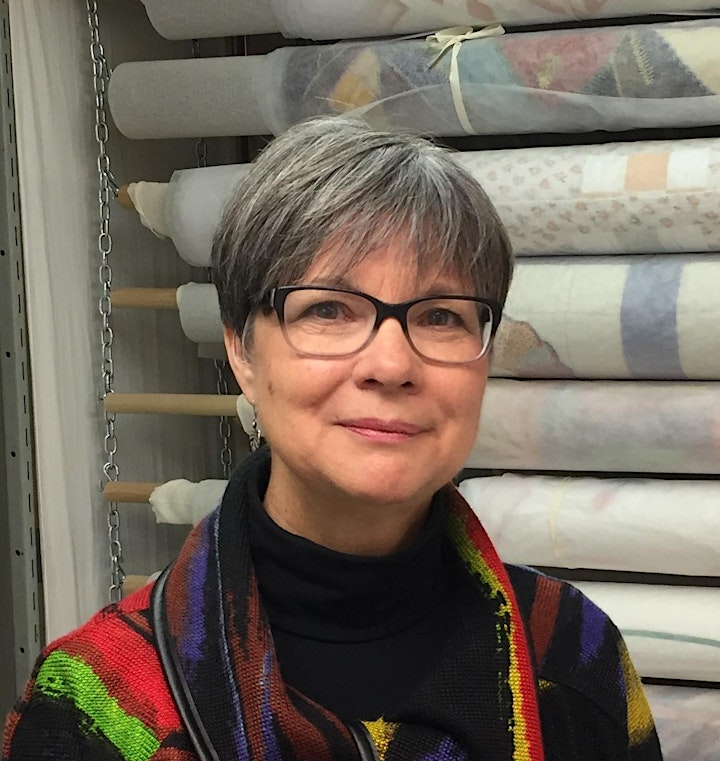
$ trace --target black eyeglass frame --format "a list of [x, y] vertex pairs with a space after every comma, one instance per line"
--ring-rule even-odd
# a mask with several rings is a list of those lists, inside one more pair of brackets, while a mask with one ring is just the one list
[[[292, 286], [278, 286], [269, 291], [261, 303], [275, 311], [282, 331], [288, 344], [302, 355], [323, 358], [337, 358], [351, 356], [360, 352], [371, 343], [383, 322], [389, 318], [397, 319], [410, 346], [416, 354], [426, 361], [444, 365], [460, 365], [469, 364], [480, 359], [487, 354], [502, 318], [502, 306], [496, 301], [480, 297], [442, 294], [433, 294], [397, 303], [387, 303], [361, 291], [317, 285], [296, 285]], [[284, 315], [285, 301], [290, 293], [302, 290], [321, 290], [330, 292], [341, 293], [362, 297], [374, 305], [376, 312], [375, 322], [365, 342], [358, 348], [351, 352], [336, 354], [315, 354], [298, 350], [288, 338]], [[490, 339], [479, 356], [473, 359], [456, 362], [435, 359], [422, 354], [415, 345], [410, 335], [407, 320], [408, 311], [417, 303], [435, 299], [473, 301], [486, 306], [490, 309], [492, 320]]]

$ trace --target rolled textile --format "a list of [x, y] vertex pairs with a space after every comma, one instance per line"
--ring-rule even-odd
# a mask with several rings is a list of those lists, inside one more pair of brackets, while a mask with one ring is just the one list
[[350, 113], [364, 118], [376, 127], [442, 135], [619, 130], [646, 127], [682, 127], [714, 124], [720, 122], [720, 20], [510, 34], [482, 39], [457, 38], [457, 46], [442, 55], [441, 34], [425, 39], [350, 43], [282, 48], [264, 56], [167, 61], [120, 64], [113, 73], [108, 94], [117, 127], [129, 138], [151, 138], [279, 133], [292, 124], [312, 115]]
[[465, 467], [499, 469], [633, 473], [720, 474], [720, 383], [696, 383], [552, 381], [525, 381], [493, 379], [488, 383], [476, 442]]
[[159, 34], [169, 39], [184, 39], [235, 36], [278, 32], [279, 28], [270, 0], [207, 0], [203, 3], [196, 0], [142, 0], [151, 23]]
[[589, 582], [572, 582], [593, 602], [610, 616], [622, 633], [635, 666], [642, 677], [698, 681], [720, 681], [720, 588]]
[[444, 135], [621, 130], [645, 127], [681, 127], [714, 124], [720, 120], [720, 20], [536, 32], [458, 42], [457, 68], [453, 65], [455, 50], [436, 59], [439, 47], [424, 40], [397, 41], [283, 48], [272, 53], [259, 71], [258, 89], [267, 123], [276, 134], [304, 118], [316, 114], [354, 113], [378, 127]]
[[483, 524], [505, 562], [550, 567], [598, 569], [720, 577], [720, 483], [713, 481], [627, 479], [562, 478], [505, 474], [501, 476], [466, 479], [458, 487]]
[[539, 24], [578, 19], [617, 17], [647, 14], [701, 11], [718, 6], [718, 0], [601, 0], [595, 3], [583, 0], [488, 0], [484, 2], [469, 2], [462, 0], [382, 0], [222, 0], [200, 3], [195, 0], [143, 0], [150, 20], [158, 33], [170, 39], [233, 36], [282, 31], [286, 36], [318, 39], [381, 36], [418, 32], [462, 24], [477, 26], [497, 21], [509, 24]]
[[261, 113], [256, 93], [256, 76], [265, 63], [265, 56], [240, 56], [224, 58], [206, 58], [122, 63], [114, 69], [109, 83], [108, 98], [113, 119], [117, 127], [125, 136], [136, 139], [204, 136], [263, 135], [271, 131]]
[[165, 209], [165, 201], [168, 187], [167, 183], [151, 182], [138, 182], [127, 185], [127, 192], [134, 208], [137, 212], [143, 225], [158, 237], [163, 238], [169, 237]]
[[177, 300], [181, 325], [184, 333], [191, 340], [199, 344], [215, 344], [223, 342], [223, 333], [217, 292], [214, 284], [188, 283], [177, 288]]
[[[660, 256], [654, 257], [573, 259], [570, 263], [555, 259], [526, 261], [517, 266], [502, 322], [494, 346], [491, 375], [504, 377], [716, 380], [720, 378], [720, 302], [717, 285], [720, 281], [720, 257]], [[223, 334], [216, 288], [208, 284], [189, 283], [178, 288], [177, 299], [182, 327], [187, 337], [198, 343], [223, 343]]]
[[[209, 266], [213, 237], [221, 218], [224, 207], [239, 179], [249, 171], [250, 165], [238, 164], [177, 171], [173, 173], [165, 197], [165, 213], [167, 229], [181, 257], [193, 266]], [[720, 141], [718, 141], [718, 162], [720, 165]], [[719, 166], [718, 183], [720, 190], [720, 170]]]
[[[597, 254], [685, 252], [720, 252], [720, 139], [671, 140], [490, 151], [464, 151], [455, 158], [481, 183], [495, 205], [509, 233], [516, 255]], [[209, 265], [213, 234], [228, 196], [249, 165], [231, 165], [174, 172], [161, 205], [138, 208], [153, 231], [167, 230], [181, 256], [196, 267]], [[156, 208], [159, 218], [151, 216]]]
[[183, 524], [196, 524], [208, 513], [218, 505], [227, 485], [227, 480], [206, 480], [196, 483], [183, 479], [176, 479], [156, 487], [150, 496], [150, 503], [158, 523]]
[[719, 380], [720, 372], [720, 256], [657, 256], [529, 259], [517, 266], [493, 354], [493, 374], [508, 377], [673, 380]]
[[664, 761], [717, 761], [720, 753], [720, 690], [689, 687], [645, 685], [644, 690], [651, 709], [662, 748]]

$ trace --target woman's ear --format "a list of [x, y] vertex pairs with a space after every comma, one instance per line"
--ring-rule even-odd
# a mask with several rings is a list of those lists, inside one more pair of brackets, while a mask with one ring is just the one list
[[234, 375], [245, 397], [251, 404], [255, 404], [255, 382], [254, 373], [241, 337], [230, 327], [226, 325], [223, 328], [224, 342], [229, 363], [232, 369]]

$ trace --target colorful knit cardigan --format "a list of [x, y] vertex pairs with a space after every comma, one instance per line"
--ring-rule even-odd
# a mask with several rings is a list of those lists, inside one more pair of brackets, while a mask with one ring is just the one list
[[[604, 614], [571, 586], [526, 568], [503, 566], [475, 516], [453, 487], [447, 487], [448, 533], [485, 601], [496, 646], [480, 653], [472, 645], [474, 620], [458, 620], [456, 630], [467, 632], [468, 646], [452, 649], [411, 705], [360, 726], [382, 761], [660, 761], [661, 754], [650, 711], [620, 635]], [[163, 609], [184, 678], [217, 758], [223, 761], [336, 761], [361, 758], [350, 728], [336, 716], [283, 683], [255, 582], [244, 524], [247, 469], [239, 469], [220, 507], [193, 530], [168, 576]], [[46, 647], [16, 708], [8, 718], [2, 752], [3, 761], [33, 759], [159, 761], [191, 761], [197, 757], [163, 673], [150, 614], [151, 585], [119, 603], [103, 609], [83, 627]], [[490, 659], [495, 682], [484, 686], [472, 680], [479, 658]]]

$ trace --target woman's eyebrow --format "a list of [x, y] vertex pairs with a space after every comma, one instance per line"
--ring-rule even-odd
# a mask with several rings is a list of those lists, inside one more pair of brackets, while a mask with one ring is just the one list
[[350, 281], [343, 276], [329, 276], [327, 277], [316, 277], [311, 279], [308, 283], [308, 285], [316, 285], [322, 287], [329, 287], [355, 291], [359, 290], [357, 284]]

